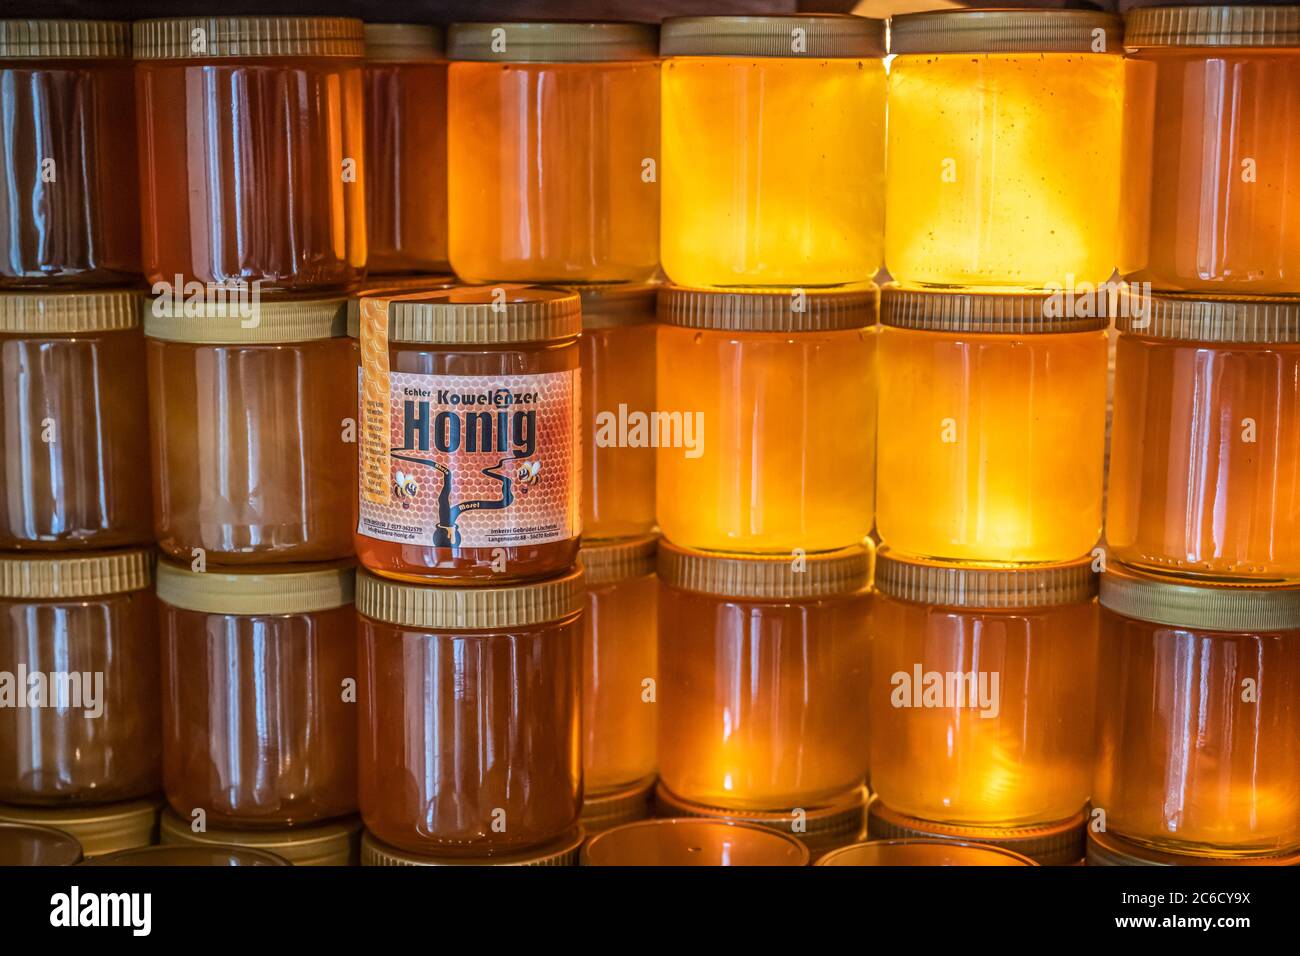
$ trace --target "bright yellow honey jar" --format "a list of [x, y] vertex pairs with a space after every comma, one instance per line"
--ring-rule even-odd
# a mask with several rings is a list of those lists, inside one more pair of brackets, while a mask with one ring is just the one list
[[885, 83], [883, 22], [853, 16], [803, 15], [751, 17], [687, 17], [667, 20], [662, 29], [662, 139], [661, 260], [672, 281], [695, 286], [821, 286], [871, 280], [882, 263]]

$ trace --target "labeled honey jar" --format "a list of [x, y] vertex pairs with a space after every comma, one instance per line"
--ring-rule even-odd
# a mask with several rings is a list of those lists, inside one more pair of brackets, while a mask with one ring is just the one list
[[65, 832], [49, 827], [28, 824], [0, 823], [0, 867], [25, 866], [72, 866], [82, 861], [82, 849], [77, 840]]
[[809, 850], [791, 836], [753, 825], [689, 818], [670, 818], [639, 821], [619, 826], [596, 835], [582, 848], [581, 866], [807, 866], [809, 861]]
[[661, 30], [663, 170], [661, 256], [664, 269], [674, 283], [691, 286], [826, 286], [870, 281], [883, 262], [885, 90], [884, 22], [845, 14], [735, 17], [685, 17], [666, 20]]
[[448, 34], [448, 93], [447, 97], [449, 253], [454, 272], [468, 282], [642, 282], [651, 279], [659, 263], [659, 71], [656, 28], [638, 23], [520, 22], [452, 24]]
[[346, 337], [346, 301], [339, 299], [251, 302], [233, 298], [204, 305], [161, 296], [145, 306], [154, 496], [154, 526], [161, 550], [186, 565], [199, 560], [217, 566], [337, 560], [351, 555], [356, 466], [356, 405], [351, 386], [357, 375], [354, 355]]
[[666, 287], [660, 292], [657, 367], [658, 412], [644, 423], [657, 450], [657, 520], [665, 536], [677, 545], [703, 550], [785, 553], [830, 551], [858, 543], [871, 532], [876, 408], [875, 368], [877, 289], [870, 285], [840, 291], [770, 290], [721, 291]]
[[655, 376], [656, 330], [656, 287], [650, 284], [615, 285], [574, 287], [581, 295], [583, 333], [579, 341], [583, 404], [582, 519], [583, 537], [588, 540], [643, 535], [655, 530], [655, 457], [645, 423], [656, 409]]
[[209, 847], [214, 845], [234, 846], [272, 853], [297, 866], [358, 866], [361, 830], [360, 818], [354, 816], [330, 822], [279, 829], [228, 829], [209, 826], [196, 830], [197, 822], [189, 823], [170, 809], [163, 813], [160, 823], [160, 841], [163, 845]]
[[356, 812], [356, 624], [353, 603], [354, 571], [350, 565], [281, 566], [250, 570], [201, 572], [163, 561], [158, 564], [163, 708], [163, 781], [169, 804], [186, 827], [199, 820], [205, 830], [301, 827]]
[[141, 333], [141, 295], [125, 291], [0, 293], [0, 451], [6, 466], [0, 470], [0, 548], [7, 550], [101, 549], [148, 543], [152, 541], [152, 513], [148, 495], [140, 492], [148, 457], [144, 343]]
[[585, 589], [580, 569], [536, 583], [464, 588], [415, 586], [357, 572], [357, 609], [359, 616], [359, 790], [361, 813], [370, 836], [402, 853], [437, 859], [484, 860], [502, 855], [508, 859], [553, 845], [576, 827], [582, 802], [581, 701], [582, 674], [581, 623]]
[[1300, 303], [1279, 297], [1231, 298], [1150, 294], [1119, 316], [1106, 533], [1110, 555], [1128, 565], [1179, 576], [1263, 583], [1300, 582]]
[[1100, 579], [1101, 629], [1098, 676], [1097, 762], [1092, 804], [1107, 837], [1146, 852], [1202, 857], [1267, 860], [1300, 852], [1300, 714], [1300, 590], [1176, 583], [1112, 564]]
[[143, 20], [133, 24], [138, 98], [143, 271], [157, 293], [193, 283], [258, 288], [268, 292], [343, 290], [363, 277], [367, 256], [366, 233], [363, 76], [365, 46], [361, 21], [336, 17], [216, 16]]
[[364, 29], [366, 60], [364, 70], [367, 272], [372, 275], [447, 271], [447, 65], [443, 57], [443, 28], [434, 25], [366, 23]]
[[0, 235], [0, 287], [49, 285], [111, 285], [131, 282], [140, 269], [134, 78], [132, 73], [130, 27], [127, 23], [93, 20], [0, 19], [0, 114], [5, 118], [0, 133], [0, 220], [6, 224]]
[[870, 657], [868, 626], [870, 551], [859, 545], [826, 554], [790, 556], [715, 555], [689, 551], [661, 539], [657, 560], [660, 580], [658, 714], [658, 758], [661, 789], [679, 800], [727, 810], [803, 811], [808, 815], [860, 792], [868, 764], [868, 705], [865, 690]]
[[513, 285], [361, 297], [360, 342], [362, 360], [360, 493], [355, 545], [360, 562], [374, 572], [402, 580], [492, 585], [562, 573], [576, 561], [581, 523], [581, 397], [577, 338], [582, 331], [577, 293]]
[[[45, 809], [133, 800], [156, 792], [160, 783], [159, 676], [156, 610], [153, 589], [152, 548], [67, 556], [0, 556], [0, 803]], [[10, 818], [0, 808], [0, 819]]]
[[897, 16], [891, 19], [887, 166], [885, 201], [885, 261], [891, 276], [902, 282], [949, 286], [1002, 286], [1037, 288], [1107, 281], [1118, 263], [1121, 218], [1121, 171], [1133, 159], [1124, 154], [1125, 65], [1119, 16], [1085, 9], [999, 9], [928, 12]]
[[992, 292], [941, 292], [891, 286], [883, 289], [879, 353], [879, 403], [876, 490], [876, 524], [879, 537], [895, 556], [986, 563], [1049, 563], [1074, 560], [1094, 548], [1101, 534], [1107, 374], [1107, 312], [1089, 312], [1080, 301], [1076, 313], [1056, 314], [1051, 295]]
[[1153, 107], [1145, 118], [1154, 162], [1125, 168], [1135, 193], [1148, 192], [1150, 207], [1132, 236], [1124, 272], [1159, 289], [1230, 294], [1280, 294], [1300, 290], [1300, 6], [1217, 5], [1132, 10], [1127, 19], [1124, 42], [1134, 60], [1154, 73]]

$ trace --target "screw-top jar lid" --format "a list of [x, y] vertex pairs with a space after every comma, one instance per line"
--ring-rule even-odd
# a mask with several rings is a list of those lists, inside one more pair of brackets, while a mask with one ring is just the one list
[[843, 14], [803, 14], [786, 16], [710, 16], [669, 18], [662, 23], [660, 34], [660, 56], [712, 56], [809, 58], [872, 58], [885, 56], [885, 21]]
[[580, 295], [582, 315], [583, 329], [599, 329], [655, 323], [658, 285], [653, 283], [617, 283], [566, 287]]
[[586, 837], [585, 829], [579, 823], [556, 840], [542, 846], [524, 850], [469, 857], [453, 857], [427, 856], [394, 847], [380, 840], [367, 831], [362, 835], [361, 850], [361, 866], [572, 866], [578, 862], [579, 849]]
[[294, 865], [331, 866], [356, 865], [362, 824], [359, 817], [354, 816], [339, 820], [290, 828], [265, 829], [237, 829], [209, 827], [201, 832], [195, 832], [190, 824], [168, 807], [163, 813], [160, 823], [160, 840], [165, 845], [209, 846], [216, 845], [230, 845], [273, 853]]
[[153, 580], [154, 550], [150, 547], [81, 554], [60, 553], [56, 555], [32, 553], [0, 555], [0, 599], [21, 600], [77, 599], [130, 592], [147, 588]]
[[53, 59], [118, 59], [131, 57], [131, 27], [127, 22], [92, 20], [31, 19], [1, 19], [0, 24], [0, 59], [48, 58]]
[[0, 867], [25, 866], [68, 866], [77, 864], [82, 858], [81, 844], [70, 834], [51, 827], [31, 824], [0, 822]]
[[1300, 6], [1248, 6], [1208, 5], [1179, 7], [1157, 7], [1134, 9], [1127, 14], [1124, 41], [1126, 48], [1161, 47], [1300, 47]]
[[881, 324], [894, 328], [962, 334], [973, 333], [1026, 335], [1081, 332], [1102, 330], [1109, 326], [1109, 292], [1105, 286], [1076, 296], [1077, 300], [1067, 301], [1067, 292], [1010, 292], [934, 291], [889, 283], [881, 289]]
[[1035, 861], [1014, 852], [994, 846], [959, 840], [902, 838], [904, 839], [875, 840], [854, 844], [831, 851], [816, 862], [818, 866], [1035, 866]]
[[1146, 337], [1206, 343], [1241, 344], [1300, 344], [1300, 301], [1294, 297], [1259, 296], [1244, 298], [1174, 294], [1143, 294], [1125, 290], [1121, 295], [1121, 306], [1116, 317], [1117, 331]]
[[148, 19], [134, 23], [134, 55], [137, 60], [203, 60], [217, 58], [285, 57], [361, 57], [366, 53], [362, 20], [349, 18], [317, 16], [206, 16]]
[[439, 61], [444, 58], [444, 32], [442, 26], [433, 24], [383, 23], [364, 23], [365, 56], [369, 62], [418, 62]]
[[658, 32], [654, 25], [632, 22], [477, 22], [452, 24], [448, 31], [447, 53], [450, 60], [513, 63], [549, 62], [592, 62], [655, 59], [658, 55]]
[[146, 336], [165, 341], [215, 345], [234, 344], [280, 344], [313, 341], [345, 336], [347, 332], [347, 300], [342, 298], [295, 300], [250, 301], [233, 290], [225, 301], [190, 302], [181, 297], [161, 296], [144, 301], [144, 332]]
[[1075, 865], [1085, 856], [1087, 815], [1084, 809], [1066, 820], [1037, 825], [996, 827], [977, 826], [963, 827], [913, 818], [890, 809], [877, 798], [872, 801], [868, 811], [868, 831], [872, 839], [885, 840], [913, 839], [970, 842], [1011, 852], [1043, 866]]
[[389, 342], [394, 343], [441, 345], [494, 345], [552, 341], [578, 336], [582, 328], [580, 296], [567, 290], [512, 284], [494, 286], [457, 287], [445, 290], [397, 295], [362, 296], [363, 304], [374, 299], [387, 304]]
[[835, 551], [809, 554], [755, 555], [701, 552], [678, 547], [665, 540], [660, 541], [658, 551], [658, 574], [664, 583], [681, 589], [727, 597], [761, 600], [810, 600], [857, 594], [869, 586], [871, 572], [871, 553], [864, 546], [853, 546]]
[[1176, 628], [1243, 633], [1300, 629], [1300, 589], [1238, 585], [1202, 585], [1164, 579], [1112, 563], [1101, 575], [1099, 597], [1101, 605], [1122, 616]]
[[646, 818], [650, 815], [656, 779], [654, 773], [622, 789], [599, 793], [585, 793], [580, 819], [588, 835], [623, 824]]
[[890, 52], [894, 54], [990, 53], [1026, 52], [1031, 53], [1122, 53], [1123, 21], [1117, 14], [1077, 9], [980, 9], [935, 11], [898, 15], [890, 20]]
[[1088, 832], [1086, 862], [1091, 866], [1300, 866], [1300, 850], [1283, 851], [1274, 855], [1218, 856], [1160, 850], [1126, 840], [1110, 832]]
[[873, 325], [877, 318], [879, 289], [870, 283], [834, 290], [808, 289], [741, 289], [729, 290], [699, 289], [672, 285], [664, 286], [659, 292], [657, 312], [659, 321], [666, 324], [694, 329], [740, 332], [811, 332], [859, 329]]
[[878, 593], [900, 600], [929, 605], [978, 609], [1022, 609], [1057, 606], [1089, 601], [1097, 594], [1098, 584], [1091, 557], [1069, 562], [1036, 566], [989, 566], [945, 564], [893, 555], [887, 547], [882, 547], [876, 555], [875, 586]]
[[181, 867], [204, 866], [292, 866], [288, 860], [267, 851], [241, 846], [216, 844], [199, 846], [169, 844], [142, 847], [115, 852], [86, 861], [82, 866], [111, 866]]
[[161, 800], [143, 799], [123, 802], [74, 807], [31, 807], [0, 804], [0, 821], [49, 827], [68, 833], [78, 841], [85, 856], [90, 857], [153, 844], [156, 833]]
[[563, 619], [582, 610], [585, 603], [585, 582], [580, 567], [559, 577], [536, 582], [492, 587], [451, 587], [408, 584], [378, 577], [364, 570], [358, 571], [357, 612], [372, 619], [403, 626], [434, 630], [494, 630], [534, 626]]
[[586, 587], [591, 587], [654, 574], [656, 570], [656, 556], [659, 539], [657, 533], [642, 536], [604, 541], [583, 541], [580, 556], [585, 572]]
[[662, 814], [678, 817], [695, 817], [736, 822], [765, 827], [786, 834], [795, 834], [795, 823], [802, 827], [796, 836], [806, 844], [826, 845], [860, 839], [864, 833], [869, 792], [865, 786], [858, 787], [827, 803], [794, 807], [787, 811], [732, 810], [705, 806], [676, 796], [661, 783], [656, 787], [655, 800]]
[[12, 292], [0, 293], [0, 334], [83, 334], [134, 329], [141, 327], [141, 306], [145, 295], [138, 290], [122, 289], [87, 292], [57, 291]]
[[276, 615], [309, 613], [342, 607], [353, 603], [355, 572], [351, 562], [338, 562], [324, 566], [286, 565], [281, 569], [261, 565], [254, 571], [212, 570], [197, 572], [163, 559], [157, 567], [157, 594], [159, 599], [176, 608], [206, 613], [238, 615]]
[[807, 866], [810, 856], [808, 848], [792, 836], [754, 825], [689, 817], [644, 820], [615, 827], [596, 835], [582, 848], [581, 866]]
[[455, 287], [459, 282], [453, 274], [430, 274], [424, 275], [393, 277], [375, 277], [363, 284], [347, 301], [346, 331], [350, 338], [359, 338], [361, 300], [363, 296], [375, 296], [438, 291]]

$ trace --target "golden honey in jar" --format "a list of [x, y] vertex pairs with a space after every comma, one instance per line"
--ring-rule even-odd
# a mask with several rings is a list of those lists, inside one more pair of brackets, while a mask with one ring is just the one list
[[1174, 575], [1271, 583], [1300, 581], [1300, 303], [1270, 296], [1244, 299], [1153, 294], [1119, 316], [1106, 530], [1110, 555], [1129, 565]]
[[148, 495], [142, 492], [148, 455], [145, 352], [141, 329], [141, 294], [124, 291], [0, 293], [0, 452], [6, 465], [0, 471], [0, 550], [102, 549], [151, 542], [152, 513]]
[[646, 425], [657, 448], [657, 516], [663, 534], [677, 545], [704, 550], [790, 553], [834, 550], [858, 543], [871, 532], [874, 471], [875, 369], [877, 290], [871, 285], [837, 291], [703, 290], [669, 286], [660, 291], [657, 367], [658, 413]]
[[1134, 59], [1154, 72], [1154, 106], [1147, 120], [1153, 163], [1125, 169], [1136, 190], [1149, 192], [1149, 212], [1136, 231], [1122, 271], [1159, 289], [1232, 294], [1271, 294], [1300, 292], [1300, 6], [1221, 5], [1133, 10], [1126, 22], [1125, 45]]
[[876, 519], [879, 538], [896, 555], [951, 561], [1004, 563], [1069, 561], [1091, 551], [1101, 534], [1107, 365], [1107, 315], [1082, 314], [1091, 299], [1074, 303], [1075, 312], [1056, 315], [1051, 295], [1011, 293], [951, 293], [890, 286], [883, 289], [879, 353], [880, 406], [877, 450]]
[[1300, 852], [1300, 707], [1300, 590], [1286, 588], [1198, 585], [1164, 580], [1112, 564], [1100, 580], [1101, 628], [1098, 673], [1097, 763], [1092, 800], [1094, 817], [1103, 819], [1105, 836], [1145, 851], [1200, 857], [1266, 859]]
[[661, 260], [672, 282], [690, 286], [822, 286], [871, 281], [883, 261], [885, 104], [884, 22], [846, 14], [737, 17], [688, 17], [667, 19], [661, 31], [663, 166]]
[[495, 584], [562, 573], [576, 560], [580, 530], [581, 397], [577, 338], [581, 332], [579, 295], [562, 290], [500, 285], [361, 298], [360, 494], [355, 546], [360, 562], [376, 573], [403, 580]]
[[[0, 803], [47, 809], [131, 800], [156, 792], [160, 781], [160, 687], [156, 612], [152, 581], [152, 548], [56, 556], [0, 555]], [[0, 819], [11, 818], [0, 808]]]
[[581, 570], [538, 582], [490, 588], [425, 587], [387, 580], [359, 570], [357, 592], [359, 623], [359, 792], [361, 812], [370, 835], [402, 852], [473, 860], [519, 853], [560, 840], [578, 821], [582, 797], [581, 712], [581, 620], [585, 594]]
[[172, 809], [186, 825], [201, 819], [204, 827], [240, 829], [300, 827], [356, 812], [356, 631], [352, 566], [333, 564], [200, 572], [162, 560], [158, 566], [163, 708], [163, 785]]
[[0, 114], [5, 118], [0, 133], [0, 221], [7, 223], [0, 235], [0, 287], [54, 284], [110, 285], [130, 282], [140, 269], [136, 143], [134, 133], [135, 97], [129, 24], [96, 20], [0, 19]]
[[1032, 288], [1109, 280], [1119, 256], [1126, 77], [1118, 15], [1084, 10], [959, 10], [901, 15], [891, 20], [891, 52], [885, 217], [885, 263], [898, 281], [948, 286], [1010, 286]]
[[468, 282], [647, 282], [658, 268], [659, 176], [659, 71], [656, 28], [637, 23], [521, 22], [452, 24], [448, 34], [448, 139], [449, 255], [454, 272]]
[[145, 317], [154, 495], [154, 526], [161, 550], [183, 564], [238, 565], [336, 560], [352, 554], [352, 503], [356, 485], [355, 358], [346, 335], [346, 301], [339, 299], [254, 302], [236, 298], [205, 304], [160, 297], [147, 304]]
[[655, 528], [655, 457], [644, 422], [655, 410], [656, 290], [652, 285], [627, 284], [621, 285], [573, 287], [581, 293], [583, 334], [579, 340], [583, 401], [582, 519], [583, 537], [588, 540], [644, 535]]
[[658, 762], [661, 785], [672, 797], [713, 808], [771, 811], [801, 809], [809, 814], [860, 790], [868, 765], [868, 595], [870, 552], [861, 545], [825, 554], [792, 557], [717, 555], [685, 550], [663, 539], [659, 546]]
[[[1097, 639], [1096, 579], [1090, 559], [1032, 568], [975, 568], [896, 558], [884, 547], [877, 555], [871, 634], [871, 684], [863, 694], [870, 703], [871, 741], [870, 778], [879, 801], [919, 830], [928, 823], [963, 827], [967, 838], [981, 842], [995, 828], [1009, 837], [1018, 829], [1052, 824], [1078, 817], [1091, 792]], [[1082, 826], [1077, 831], [1081, 857]]]
[[447, 270], [447, 236], [446, 123], [447, 65], [443, 57], [443, 31], [436, 25], [366, 23], [365, 27], [366, 59], [364, 70], [367, 241], [368, 251], [367, 270], [370, 275], [438, 272]]
[[225, 286], [264, 283], [267, 291], [342, 290], [362, 277], [366, 263], [363, 67], [364, 45], [362, 22], [347, 18], [211, 16], [142, 20], [133, 25], [138, 99], [143, 272], [158, 293], [162, 284], [178, 289], [191, 282]]

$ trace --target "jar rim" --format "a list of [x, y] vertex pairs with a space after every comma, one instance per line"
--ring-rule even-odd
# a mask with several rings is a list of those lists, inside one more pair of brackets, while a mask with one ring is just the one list
[[351, 859], [362, 828], [361, 817], [354, 815], [300, 826], [263, 829], [208, 826], [203, 832], [196, 833], [188, 822], [169, 807], [163, 810], [159, 827], [161, 844], [198, 846], [231, 845], [270, 852], [293, 862], [301, 862], [300, 857], [309, 856], [314, 861], [322, 858]]
[[131, 24], [127, 22], [85, 19], [13, 19], [0, 19], [0, 59], [129, 59], [131, 55]]
[[447, 32], [447, 58], [452, 61], [515, 63], [564, 63], [654, 60], [658, 55], [658, 29], [653, 24], [624, 21], [554, 21], [459, 22], [451, 24]]
[[367, 302], [377, 302], [387, 315], [387, 336], [390, 344], [427, 345], [433, 346], [522, 344], [556, 341], [579, 336], [582, 330], [580, 295], [566, 289], [510, 283], [496, 285], [458, 286], [445, 289], [393, 294], [384, 293], [360, 296], [360, 311], [364, 314]]
[[758, 600], [808, 600], [865, 595], [870, 586], [872, 553], [867, 546], [855, 545], [828, 552], [815, 552], [804, 555], [782, 554], [745, 554], [725, 552], [706, 552], [680, 547], [663, 538], [658, 547], [658, 574], [664, 584], [683, 590], [726, 598]]
[[1061, 820], [1014, 826], [959, 826], [914, 818], [889, 808], [876, 796], [868, 808], [868, 830], [871, 840], [892, 841], [938, 840], [1004, 851], [1036, 865], [1054, 866], [1075, 864], [1085, 856], [1088, 817], [1085, 806], [1072, 816]]
[[654, 574], [656, 570], [656, 558], [659, 540], [657, 532], [629, 538], [602, 540], [584, 540], [580, 550], [580, 559], [585, 571], [586, 586], [590, 587], [614, 583]]
[[155, 837], [162, 800], [147, 798], [120, 802], [73, 807], [43, 807], [0, 805], [0, 821], [47, 826], [69, 833], [80, 843], [84, 854], [91, 857], [152, 844]]
[[135, 60], [201, 60], [235, 58], [277, 58], [300, 57], [361, 58], [365, 55], [363, 24], [360, 19], [328, 16], [191, 16], [139, 20], [133, 24], [133, 52]]
[[1012, 610], [1057, 607], [1090, 601], [1097, 595], [1098, 583], [1091, 556], [1072, 561], [1040, 565], [1003, 566], [949, 563], [895, 555], [885, 546], [876, 555], [875, 590], [882, 595], [911, 603], [978, 610]]
[[249, 300], [242, 289], [225, 289], [232, 295], [213, 301], [188, 301], [183, 291], [174, 295], [162, 295], [144, 300], [142, 305], [145, 337], [171, 342], [214, 345], [277, 344], [315, 341], [344, 337], [347, 333], [347, 299], [336, 297], [318, 299], [261, 301], [260, 297]]
[[1079, 288], [1085, 291], [1049, 290], [1032, 291], [939, 290], [888, 283], [881, 290], [880, 324], [888, 327], [918, 331], [957, 333], [1028, 335], [1078, 333], [1104, 330], [1109, 327], [1111, 308], [1109, 286]]
[[1127, 49], [1136, 50], [1145, 48], [1300, 47], [1300, 5], [1207, 5], [1203, 6], [1166, 6], [1134, 9], [1127, 14], [1124, 44]]
[[361, 842], [361, 866], [569, 866], [577, 862], [579, 850], [588, 836], [581, 823], [576, 823], [555, 840], [541, 846], [512, 852], [494, 853], [489, 856], [457, 857], [443, 857], [419, 854], [389, 845], [373, 835], [368, 829], [363, 831]]
[[580, 295], [583, 330], [590, 330], [650, 324], [655, 323], [658, 291], [661, 284], [656, 282], [640, 283], [630, 282], [564, 286]]
[[366, 22], [363, 26], [366, 59], [370, 62], [439, 62], [445, 60], [445, 37], [443, 27], [437, 24], [397, 23], [374, 23]]
[[557, 622], [582, 611], [585, 605], [585, 582], [583, 569], [579, 566], [557, 577], [492, 587], [474, 586], [463, 587], [422, 585], [380, 577], [363, 568], [358, 571], [356, 601], [358, 613], [373, 620], [401, 626], [438, 631], [484, 631], [537, 626]]
[[[1039, 53], [1122, 54], [1123, 20], [1117, 14], [1085, 9], [1067, 9], [1007, 8], [1003, 9], [950, 9], [896, 15], [890, 19], [890, 52], [896, 54], [991, 53]], [[1095, 49], [1099, 38], [1102, 49]]]
[[[1039, 865], [1035, 861], [1012, 850], [971, 840], [958, 840], [943, 838], [926, 838], [907, 837], [890, 839], [871, 839], [832, 850], [820, 858], [815, 865], [820, 866], [841, 866], [858, 864], [836, 862], [842, 857], [860, 855], [865, 848], [892, 847], [903, 849], [921, 847], [940, 847], [948, 854], [966, 858], [966, 865], [986, 865], [990, 855], [1015, 861], [1007, 865]], [[883, 863], [878, 865], [902, 865], [897, 863]]]
[[[639, 836], [648, 833], [659, 847], [656, 857], [660, 859], [671, 853], [674, 842], [694, 855], [712, 843], [716, 854], [719, 843], [724, 843], [733, 848], [747, 848], [773, 854], [763, 861], [754, 861], [756, 865], [807, 866], [811, 853], [806, 845], [790, 833], [757, 824], [690, 816], [650, 818], [618, 825], [596, 834], [581, 848], [581, 866], [619, 865], [617, 859], [602, 865], [597, 858], [613, 843], [618, 854], [617, 843], [629, 839], [637, 841]], [[713, 857], [705, 850], [701, 859], [707, 860]], [[683, 843], [682, 834], [690, 836]], [[687, 858], [682, 855], [677, 865]], [[664, 846], [665, 837], [670, 843]]]
[[1116, 317], [1116, 331], [1145, 337], [1204, 343], [1240, 344], [1300, 344], [1300, 301], [1294, 297], [1276, 296], [1235, 297], [1224, 295], [1203, 295], [1171, 293], [1141, 293], [1126, 289], [1122, 294]]
[[872, 282], [832, 289], [769, 289], [747, 288], [721, 289], [689, 287], [667, 284], [658, 293], [657, 318], [663, 324], [702, 330], [738, 332], [821, 332], [857, 330], [870, 327], [877, 322], [880, 291]]
[[143, 291], [132, 289], [112, 289], [91, 291], [16, 291], [0, 293], [0, 334], [64, 334], [120, 331], [140, 328], [142, 324], [141, 307], [145, 297]]
[[347, 301], [346, 334], [351, 338], [359, 338], [360, 330], [360, 312], [362, 296], [388, 293], [434, 291], [450, 288], [459, 284], [458, 279], [450, 273], [432, 273], [432, 274], [412, 276], [374, 277], [362, 283]]
[[1101, 575], [1099, 597], [1102, 606], [1119, 615], [1168, 627], [1230, 633], [1274, 632], [1300, 629], [1300, 589], [1227, 583], [1191, 583], [1185, 579], [1169, 580], [1135, 569], [1112, 564]]
[[806, 13], [786, 16], [692, 16], [665, 18], [660, 31], [660, 55], [664, 57], [689, 56], [783, 58], [787, 59], [876, 58], [886, 56], [884, 20], [834, 13]]
[[352, 561], [332, 562], [324, 566], [287, 564], [279, 567], [264, 565], [249, 570], [215, 569], [198, 572], [165, 559], [157, 563], [157, 594], [160, 601], [178, 609], [214, 614], [263, 616], [310, 613], [344, 607], [353, 603], [355, 570]]
[[99, 597], [147, 589], [154, 580], [155, 549], [150, 546], [107, 552], [67, 553], [43, 553], [37, 552], [0, 555], [0, 600], [51, 600]]

